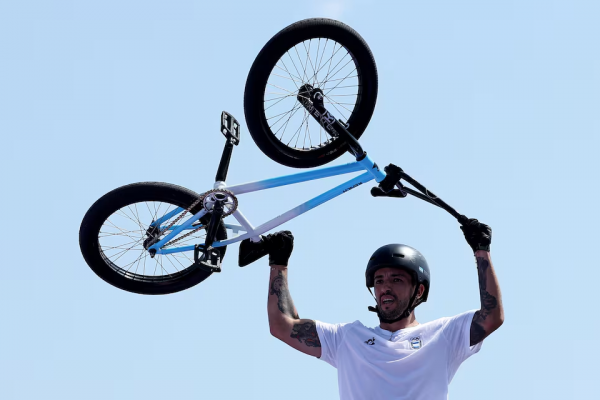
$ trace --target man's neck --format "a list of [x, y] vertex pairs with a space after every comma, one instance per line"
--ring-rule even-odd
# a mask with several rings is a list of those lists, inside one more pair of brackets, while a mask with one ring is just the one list
[[388, 331], [393, 332], [403, 329], [419, 325], [419, 322], [416, 320], [414, 312], [412, 312], [408, 317], [396, 322], [390, 323], [386, 323], [380, 322], [380, 328]]

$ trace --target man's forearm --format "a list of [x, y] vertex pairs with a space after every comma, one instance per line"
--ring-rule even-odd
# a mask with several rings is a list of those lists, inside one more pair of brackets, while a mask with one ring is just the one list
[[271, 267], [269, 285], [268, 308], [268, 313], [270, 329], [271, 334], [290, 346], [304, 353], [317, 357], [321, 357], [321, 345], [317, 330], [315, 321], [306, 319], [300, 319], [292, 300], [288, 287], [287, 276], [287, 268], [280, 266]]
[[279, 267], [271, 267], [269, 285], [268, 308], [269, 323], [272, 331], [277, 325], [287, 318], [294, 319], [299, 319], [299, 317], [289, 291], [287, 279], [287, 268]]
[[479, 283], [481, 307], [474, 315], [470, 333], [471, 345], [477, 344], [500, 326], [503, 322], [504, 316], [499, 284], [494, 270], [489, 252], [481, 250], [477, 250], [475, 254], [479, 279]]

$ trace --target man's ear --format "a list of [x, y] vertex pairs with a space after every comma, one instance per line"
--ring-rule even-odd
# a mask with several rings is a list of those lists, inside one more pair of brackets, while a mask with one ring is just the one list
[[419, 284], [419, 288], [416, 299], [420, 299], [422, 297], [425, 290], [425, 286], [423, 284]]

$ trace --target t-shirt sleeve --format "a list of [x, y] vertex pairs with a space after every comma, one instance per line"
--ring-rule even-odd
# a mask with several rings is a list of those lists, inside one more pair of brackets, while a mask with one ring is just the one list
[[470, 347], [470, 329], [473, 317], [476, 310], [472, 310], [453, 317], [448, 318], [444, 325], [443, 332], [449, 343], [449, 357], [448, 362], [451, 371], [455, 371], [461, 363], [471, 356], [479, 351], [482, 345], [482, 342]]
[[318, 335], [321, 345], [321, 355], [320, 359], [337, 368], [337, 351], [339, 346], [343, 339], [344, 333], [344, 327], [348, 324], [330, 324], [319, 321], [315, 321]]

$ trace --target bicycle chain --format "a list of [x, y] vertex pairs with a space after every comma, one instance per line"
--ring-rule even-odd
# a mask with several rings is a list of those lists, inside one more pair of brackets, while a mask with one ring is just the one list
[[186, 213], [191, 211], [192, 207], [193, 208], [203, 200], [204, 196], [204, 193], [203, 195], [202, 195], [195, 201], [183, 212], [174, 220], [164, 229], [160, 231], [159, 236], [159, 237], [165, 232], [168, 230], [180, 220], [181, 220]]
[[[234, 206], [233, 210], [222, 216], [230, 215], [237, 207], [237, 198], [231, 192], [224, 189], [214, 189], [208, 191], [204, 193], [195, 201], [160, 233], [159, 237], [164, 232], [168, 230], [180, 220], [184, 217], [183, 216], [189, 212], [197, 205], [201, 202], [203, 202], [206, 196], [214, 192], [225, 192], [229, 193], [234, 201]], [[207, 225], [203, 225], [167, 243], [162, 247], [166, 247], [175, 243], [195, 233], [204, 228], [205, 229]]]
[[206, 226], [204, 225], [200, 226], [200, 227], [181, 236], [180, 237], [173, 240], [164, 245], [164, 247], [166, 247], [175, 243], [185, 238], [186, 237], [191, 235], [195, 233], [204, 228], [205, 230]]

